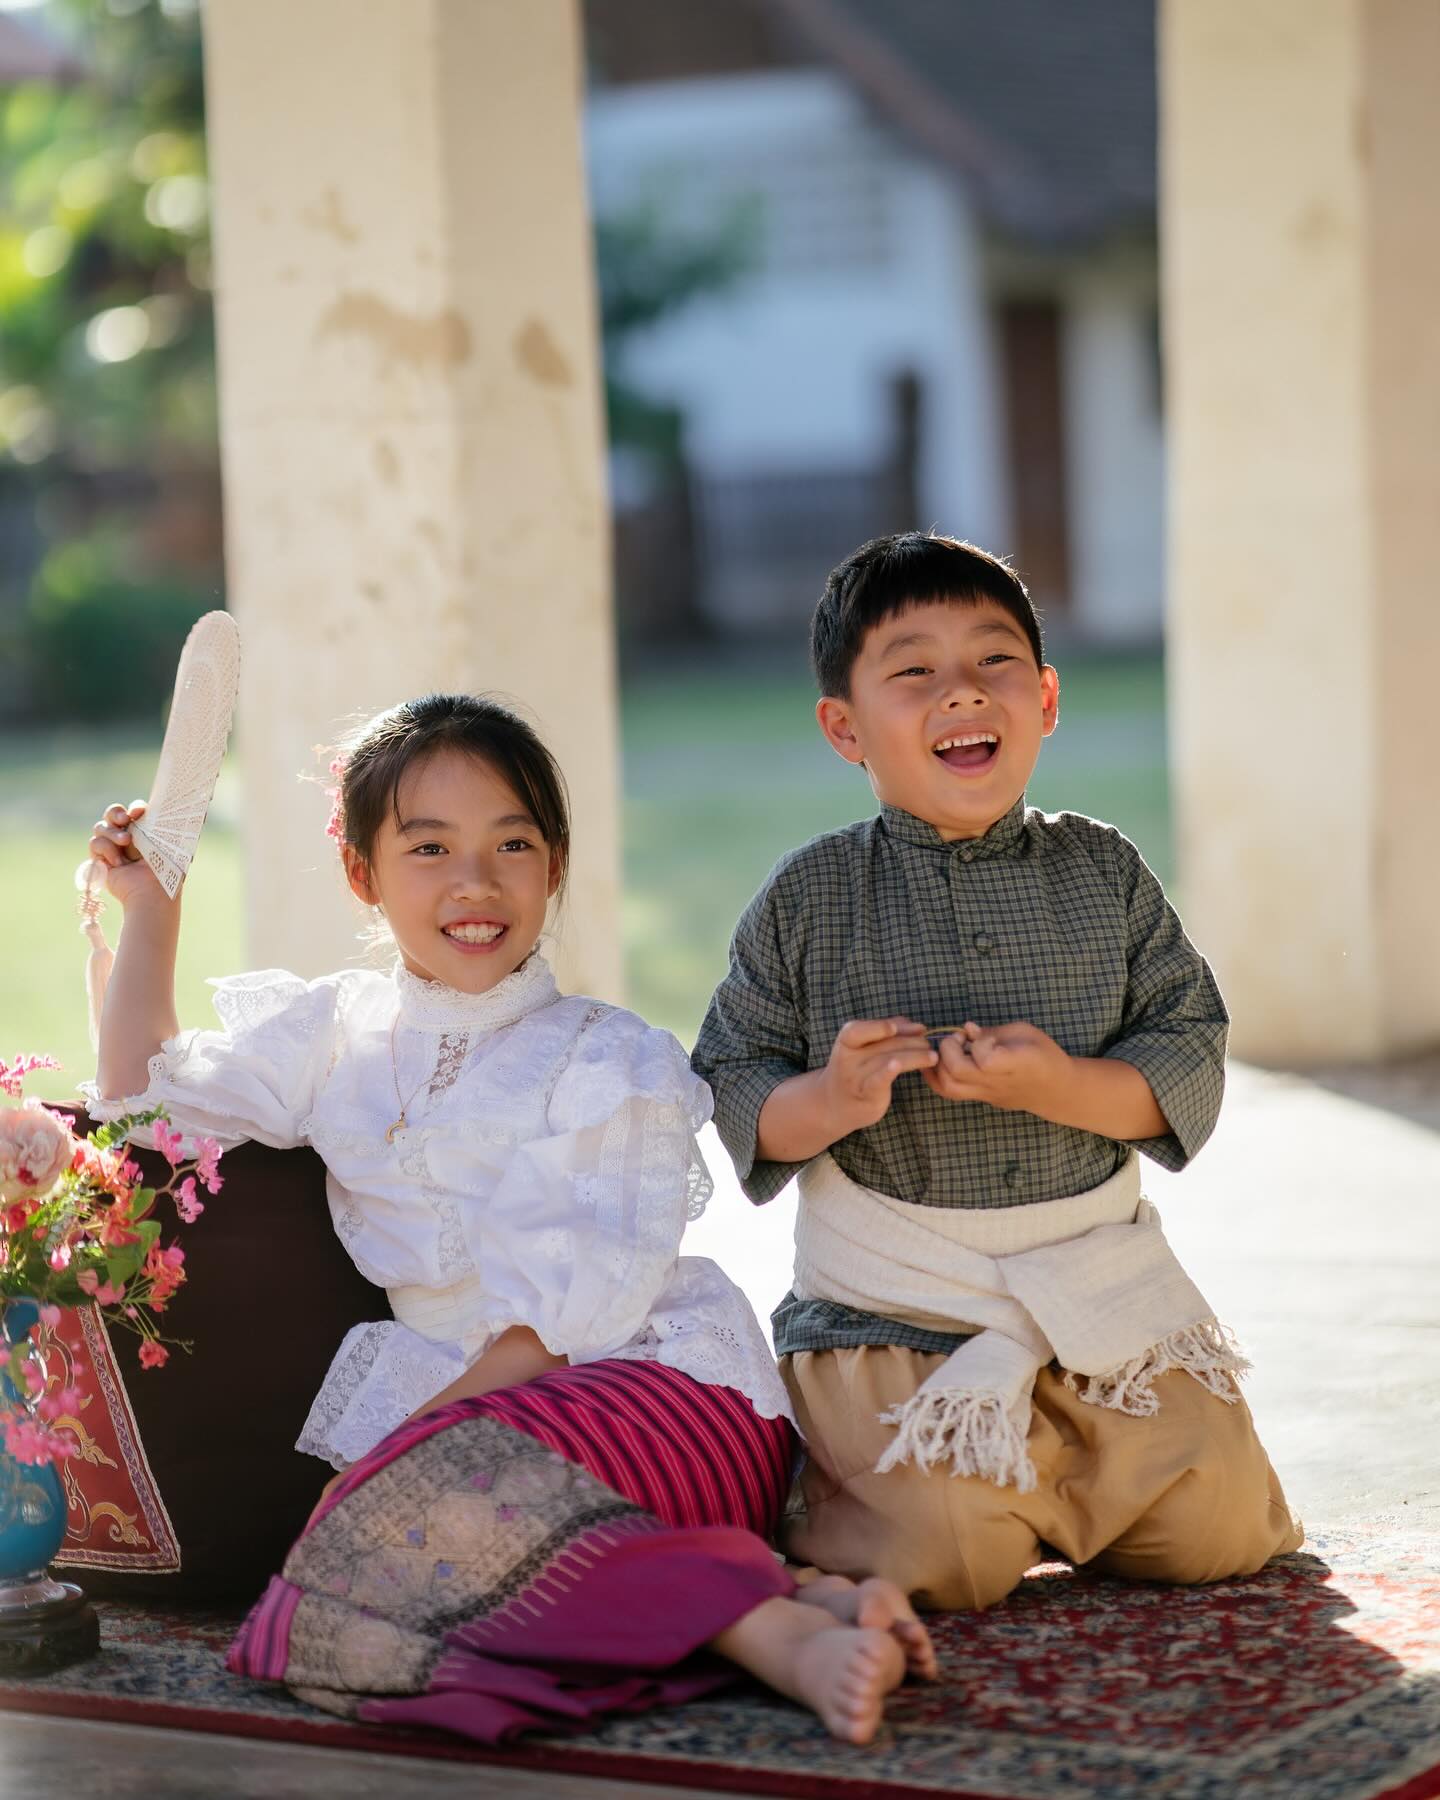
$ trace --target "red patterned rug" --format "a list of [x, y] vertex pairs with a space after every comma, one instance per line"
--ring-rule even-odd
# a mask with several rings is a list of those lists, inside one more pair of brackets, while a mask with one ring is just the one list
[[611, 1725], [583, 1739], [546, 1738], [498, 1755], [437, 1735], [352, 1726], [225, 1672], [222, 1661], [234, 1616], [105, 1605], [101, 1656], [50, 1678], [0, 1685], [0, 1708], [176, 1727], [745, 1792], [852, 1800], [1230, 1800], [1436, 1800], [1440, 1795], [1440, 1543], [1399, 1532], [1322, 1534], [1253, 1578], [1189, 1590], [1120, 1584], [1051, 1565], [1034, 1572], [1008, 1601], [984, 1615], [948, 1615], [935, 1622], [945, 1678], [936, 1688], [906, 1688], [893, 1700], [881, 1739], [863, 1751], [834, 1743], [806, 1713], [753, 1689]]

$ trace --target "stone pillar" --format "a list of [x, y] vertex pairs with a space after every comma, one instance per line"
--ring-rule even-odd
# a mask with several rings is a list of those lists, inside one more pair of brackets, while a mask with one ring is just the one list
[[1440, 152], [1440, 6], [1418, 0], [1162, 0], [1163, 258], [1170, 452], [1170, 677], [1182, 900], [1195, 937], [1212, 955], [1232, 1006], [1236, 1053], [1275, 1064], [1377, 1058], [1440, 1041], [1440, 828], [1430, 683], [1440, 662], [1440, 503], [1440, 219], [1432, 194]]
[[581, 42], [574, 0], [366, 0], [208, 0], [205, 19], [208, 108], [215, 184], [219, 355], [229, 594], [246, 646], [241, 712], [250, 958], [311, 974], [336, 966], [351, 949], [357, 914], [337, 875], [321, 792], [298, 781], [341, 724], [432, 689], [478, 689], [520, 703], [567, 773], [576, 817], [571, 889], [560, 929], [562, 980], [610, 998], [619, 995], [617, 727], [595, 299], [581, 147]]

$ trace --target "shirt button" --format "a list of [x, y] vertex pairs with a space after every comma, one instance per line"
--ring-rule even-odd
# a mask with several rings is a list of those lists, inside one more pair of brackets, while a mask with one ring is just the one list
[[974, 946], [979, 953], [987, 955], [993, 952], [996, 947], [995, 940], [985, 932], [978, 932], [974, 934], [973, 941]]
[[1015, 1187], [1020, 1183], [1022, 1176], [1022, 1166], [1014, 1162], [1005, 1167], [1003, 1174], [1004, 1183], [1009, 1187]]
[[971, 862], [975, 855], [973, 848], [966, 847], [960, 852], [961, 860], [967, 863]]

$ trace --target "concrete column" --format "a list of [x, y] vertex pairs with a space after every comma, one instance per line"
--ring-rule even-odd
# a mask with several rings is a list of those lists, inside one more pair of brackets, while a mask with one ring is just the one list
[[1432, 194], [1440, 147], [1440, 6], [1420, 0], [1162, 0], [1163, 250], [1170, 445], [1170, 672], [1182, 898], [1195, 936], [1213, 956], [1234, 1011], [1236, 1052], [1275, 1063], [1377, 1058], [1440, 1040], [1440, 840], [1430, 684], [1440, 663], [1440, 503], [1440, 218]]
[[341, 723], [433, 689], [480, 689], [520, 703], [558, 758], [572, 787], [576, 844], [559, 960], [565, 982], [611, 998], [619, 993], [617, 730], [593, 276], [580, 144], [581, 50], [574, 0], [371, 0], [358, 12], [351, 0], [208, 0], [205, 23], [209, 124], [216, 189], [219, 351], [229, 594], [246, 644], [240, 731], [246, 787], [249, 956], [308, 974], [335, 967], [351, 946], [355, 911], [337, 876], [320, 792], [297, 781]]

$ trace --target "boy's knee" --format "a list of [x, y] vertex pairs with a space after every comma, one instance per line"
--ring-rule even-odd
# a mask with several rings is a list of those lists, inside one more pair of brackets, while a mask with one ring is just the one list
[[1108, 1572], [1132, 1579], [1193, 1585], [1253, 1574], [1275, 1555], [1298, 1548], [1303, 1535], [1266, 1465], [1265, 1478], [1238, 1483], [1222, 1464], [1212, 1463], [1188, 1470], [1096, 1563]]

